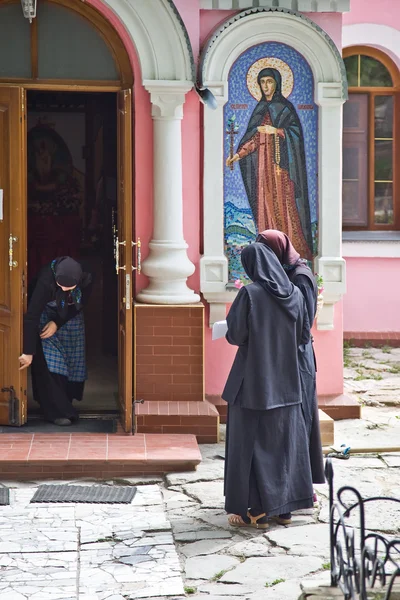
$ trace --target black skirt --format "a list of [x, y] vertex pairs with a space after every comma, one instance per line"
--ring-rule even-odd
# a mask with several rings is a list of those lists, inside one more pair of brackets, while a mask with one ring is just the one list
[[241, 408], [238, 402], [228, 407], [226, 440], [225, 479], [225, 508], [228, 513], [246, 515], [249, 508], [259, 514], [264, 512], [268, 516], [278, 515], [301, 509], [313, 507], [313, 490], [308, 441], [303, 413], [301, 404], [264, 411], [245, 409]]

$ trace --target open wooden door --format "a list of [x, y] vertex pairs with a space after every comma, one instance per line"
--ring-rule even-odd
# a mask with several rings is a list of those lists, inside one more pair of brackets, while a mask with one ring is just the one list
[[132, 97], [131, 90], [122, 90], [118, 95], [117, 109], [118, 141], [118, 197], [117, 220], [117, 235], [115, 241], [116, 268], [118, 281], [119, 323], [119, 350], [118, 354], [119, 374], [119, 393], [118, 393], [122, 426], [126, 432], [132, 432], [133, 418], [133, 316], [132, 302], [133, 296], [132, 292], [133, 270], [132, 258], [133, 252], [133, 214], [132, 181]]
[[26, 295], [25, 291], [26, 247], [26, 124], [25, 91], [21, 87], [0, 87], [0, 424], [18, 426], [26, 422], [27, 416], [26, 382], [27, 378], [26, 370], [20, 372], [18, 358], [22, 352], [22, 320]]

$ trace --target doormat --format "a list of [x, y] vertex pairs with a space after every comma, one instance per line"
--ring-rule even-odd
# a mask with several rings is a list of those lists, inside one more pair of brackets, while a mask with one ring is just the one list
[[117, 421], [113, 419], [96, 419], [92, 418], [88, 419], [84, 418], [77, 421], [68, 426], [59, 426], [53, 423], [38, 419], [34, 419], [28, 420], [27, 424], [20, 427], [0, 426], [0, 433], [71, 433], [115, 433], [117, 430]]
[[33, 503], [76, 503], [121, 504], [127, 504], [131, 503], [136, 493], [136, 487], [132, 486], [107, 486], [103, 485], [95, 486], [54, 485], [53, 485], [40, 485], [34, 495], [30, 502]]
[[4, 487], [0, 487], [0, 506], [5, 506], [10, 504], [9, 489]]

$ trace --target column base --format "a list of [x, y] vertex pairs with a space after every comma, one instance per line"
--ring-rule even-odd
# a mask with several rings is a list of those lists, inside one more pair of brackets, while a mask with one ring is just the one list
[[142, 271], [150, 280], [149, 285], [137, 295], [137, 301], [144, 304], [167, 305], [196, 304], [200, 302], [200, 296], [187, 286], [187, 278], [194, 273], [195, 268], [193, 264], [189, 259], [187, 255], [187, 245], [184, 241], [180, 242], [174, 242], [158, 240], [149, 243], [150, 254], [143, 262]]

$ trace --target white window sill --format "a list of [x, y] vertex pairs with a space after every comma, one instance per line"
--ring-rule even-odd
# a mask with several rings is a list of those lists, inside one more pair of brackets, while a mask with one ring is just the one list
[[344, 258], [400, 258], [400, 232], [396, 231], [345, 231], [342, 236], [342, 254]]

